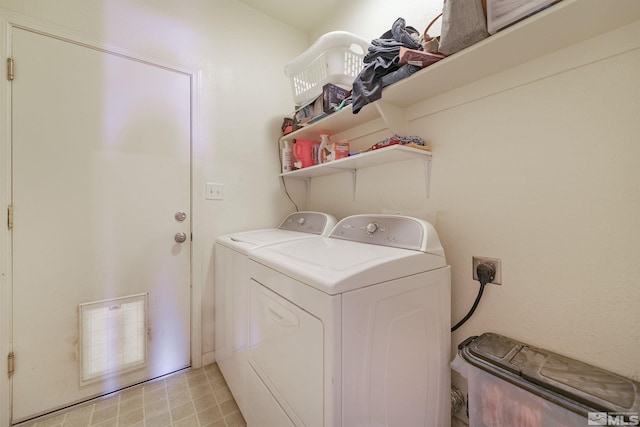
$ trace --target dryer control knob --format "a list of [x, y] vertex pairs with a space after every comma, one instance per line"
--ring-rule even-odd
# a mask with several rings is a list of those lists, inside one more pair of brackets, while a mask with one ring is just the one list
[[368, 224], [367, 225], [365, 228], [366, 233], [370, 235], [374, 233], [378, 230], [378, 226], [379, 227], [377, 223], [372, 222]]
[[300, 226], [304, 225], [306, 223], [306, 219], [303, 217], [302, 217], [298, 219], [297, 222]]

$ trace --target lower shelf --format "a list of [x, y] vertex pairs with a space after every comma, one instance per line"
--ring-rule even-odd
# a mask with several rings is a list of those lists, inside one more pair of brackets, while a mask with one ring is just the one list
[[281, 177], [303, 180], [309, 182], [311, 178], [329, 175], [344, 172], [351, 171], [353, 175], [353, 192], [355, 201], [355, 194], [357, 175], [357, 170], [380, 165], [420, 158], [424, 159], [426, 175], [426, 196], [429, 197], [430, 193], [430, 187], [431, 163], [432, 155], [431, 151], [399, 145], [382, 148], [330, 162], [280, 174]]
[[285, 178], [305, 179], [333, 174], [350, 170], [355, 170], [390, 163], [418, 158], [430, 159], [432, 155], [430, 151], [397, 145], [391, 146], [371, 151], [326, 163], [280, 174]]

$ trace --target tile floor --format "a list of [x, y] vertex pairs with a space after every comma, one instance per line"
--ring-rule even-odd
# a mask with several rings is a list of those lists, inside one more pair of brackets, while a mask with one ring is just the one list
[[19, 424], [18, 427], [86, 427], [90, 426], [111, 427], [121, 426], [144, 427], [197, 427], [201, 426], [220, 427], [239, 427], [247, 425], [216, 363], [198, 369], [181, 372], [141, 385], [130, 388], [117, 393], [72, 409], [35, 420]]

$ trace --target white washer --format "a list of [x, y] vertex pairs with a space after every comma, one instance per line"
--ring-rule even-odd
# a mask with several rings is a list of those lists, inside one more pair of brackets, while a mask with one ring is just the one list
[[215, 297], [214, 301], [215, 319], [215, 358], [242, 413], [246, 411], [247, 342], [248, 338], [248, 286], [249, 280], [247, 251], [253, 248], [279, 242], [316, 237], [329, 234], [336, 223], [336, 218], [326, 212], [295, 212], [285, 218], [278, 228], [261, 229], [234, 233], [217, 237], [214, 251], [215, 273]]
[[408, 217], [384, 215], [355, 215], [341, 220], [329, 236], [286, 242], [254, 249], [249, 252], [250, 283], [249, 287], [250, 315], [248, 393], [246, 418], [249, 426], [448, 426], [450, 421], [450, 272], [437, 233], [428, 222]]

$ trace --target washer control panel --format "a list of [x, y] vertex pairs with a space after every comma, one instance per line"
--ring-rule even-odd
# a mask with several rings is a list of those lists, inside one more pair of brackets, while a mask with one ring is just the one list
[[338, 223], [329, 237], [359, 242], [423, 251], [426, 244], [427, 230], [425, 226], [425, 222], [411, 217], [391, 215], [355, 215], [343, 219]]

